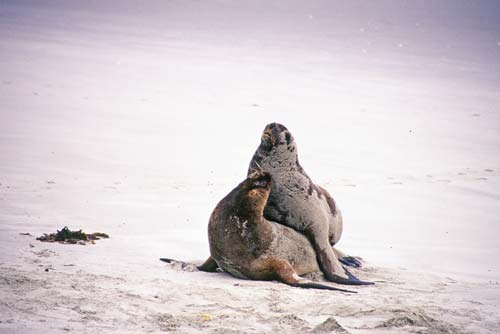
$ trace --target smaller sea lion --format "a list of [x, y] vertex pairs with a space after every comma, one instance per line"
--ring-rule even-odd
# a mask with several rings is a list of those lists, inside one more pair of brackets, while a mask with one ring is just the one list
[[286, 284], [297, 287], [336, 290], [346, 292], [355, 292], [313, 282], [299, 276], [310, 273], [320, 271], [312, 245], [306, 237], [291, 228], [265, 219], [263, 214], [272, 186], [272, 179], [269, 173], [255, 172], [250, 175], [217, 204], [209, 220], [208, 232], [211, 257], [199, 269], [207, 271], [215, 271], [217, 266], [226, 272], [238, 278], [257, 280], [278, 280]]

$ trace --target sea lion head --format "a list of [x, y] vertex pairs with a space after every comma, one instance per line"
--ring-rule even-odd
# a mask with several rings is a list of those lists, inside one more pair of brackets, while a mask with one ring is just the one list
[[246, 180], [241, 183], [240, 186], [241, 194], [244, 200], [239, 203], [245, 203], [248, 208], [256, 211], [262, 213], [269, 197], [272, 185], [272, 178], [270, 173], [259, 171], [255, 171], [248, 176]]
[[262, 135], [261, 140], [261, 148], [268, 152], [275, 150], [282, 147], [287, 149], [288, 151], [293, 152], [295, 151], [295, 142], [293, 137], [289, 130], [283, 125], [278, 123], [269, 123], [265, 128]]
[[249, 174], [257, 170], [270, 172], [274, 174], [277, 169], [288, 169], [301, 168], [298, 162], [298, 159], [296, 143], [291, 133], [284, 125], [277, 123], [270, 123], [265, 128], [261, 137], [261, 142], [251, 161], [249, 168]]

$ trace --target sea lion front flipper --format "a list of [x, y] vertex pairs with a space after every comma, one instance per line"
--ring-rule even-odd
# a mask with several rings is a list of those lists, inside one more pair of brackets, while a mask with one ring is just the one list
[[217, 272], [217, 269], [219, 269], [219, 267], [215, 260], [210, 256], [209, 257], [202, 265], [198, 266], [197, 265], [198, 270], [206, 272]]
[[272, 260], [272, 267], [278, 280], [284, 283], [295, 287], [306, 288], [318, 289], [339, 291], [343, 292], [352, 293], [358, 293], [354, 291], [338, 288], [324, 284], [314, 282], [307, 279], [301, 277], [297, 274], [292, 266], [288, 261], [281, 259], [276, 258]]
[[375, 283], [376, 282], [364, 281], [360, 280], [360, 279], [350, 272], [347, 268], [343, 267], [344, 270], [350, 281], [356, 282], [354, 283], [347, 283], [345, 284], [356, 285], [374, 285]]
[[305, 232], [314, 247], [317, 257], [318, 263], [326, 279], [339, 284], [350, 285], [370, 285], [375, 284], [372, 282], [361, 281], [344, 268], [342, 266], [333, 249], [326, 238], [321, 238], [321, 233], [316, 234], [310, 230]]
[[335, 254], [340, 262], [345, 265], [351, 267], [358, 268], [362, 267], [362, 262], [361, 262], [359, 257], [351, 256], [346, 255], [346, 254], [334, 247], [332, 247]]

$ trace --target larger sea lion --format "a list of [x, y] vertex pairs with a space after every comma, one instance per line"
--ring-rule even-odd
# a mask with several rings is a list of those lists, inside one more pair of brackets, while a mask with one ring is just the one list
[[[297, 146], [292, 135], [285, 126], [277, 123], [271, 123], [265, 127], [261, 138], [261, 142], [250, 163], [248, 171], [249, 175], [257, 171], [269, 172], [273, 177], [273, 183], [269, 199], [264, 210], [264, 217], [269, 220], [281, 223], [303, 233], [311, 242], [315, 250], [319, 264], [326, 278], [331, 281], [342, 284], [357, 285], [374, 284], [359, 280], [340, 264], [339, 258], [344, 256], [333, 247], [341, 237], [343, 225], [341, 214], [330, 194], [323, 188], [314, 184], [301, 166], [298, 160]], [[345, 258], [341, 261], [356, 266], [360, 264], [352, 258]]]
[[267, 220], [263, 215], [264, 208], [268, 199], [272, 184], [271, 175], [267, 173], [255, 172], [250, 175], [217, 204], [209, 220], [208, 233], [211, 257], [207, 262], [213, 266], [217, 265], [226, 272], [238, 278], [258, 280], [277, 280], [292, 286], [353, 292], [323, 284], [313, 282], [299, 276], [305, 274], [319, 271], [315, 253], [309, 241], [305, 236], [290, 228]]

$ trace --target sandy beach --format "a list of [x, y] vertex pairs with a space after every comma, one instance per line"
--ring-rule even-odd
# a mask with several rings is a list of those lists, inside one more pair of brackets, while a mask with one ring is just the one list
[[[385, 1], [374, 3], [329, 1], [172, 1], [76, 2], [48, 1], [0, 1], [0, 333], [296, 333], [500, 333], [500, 62], [500, 7], [495, 1], [445, 1], [435, 8], [426, 3]], [[364, 268], [353, 270], [360, 278], [376, 282], [375, 286], [353, 287], [357, 294], [294, 288], [280, 283], [240, 280], [223, 273], [201, 273], [192, 266], [159, 262], [160, 256], [198, 264], [208, 257], [207, 221], [217, 202], [246, 177], [247, 168], [266, 123], [285, 123], [297, 140], [300, 162], [314, 181], [331, 192], [344, 216], [344, 232], [338, 248], [364, 259]], [[35, 237], [64, 228], [110, 234], [110, 238], [86, 245], [42, 243]]]

